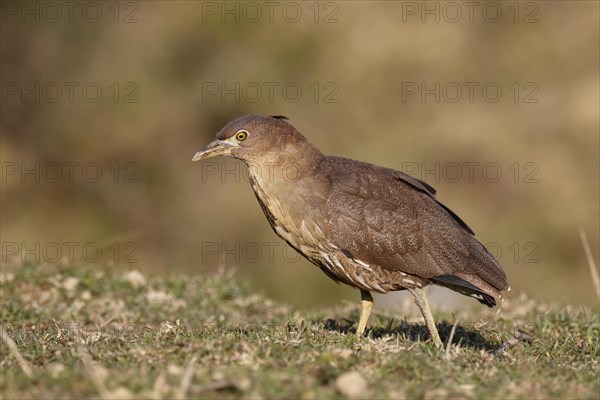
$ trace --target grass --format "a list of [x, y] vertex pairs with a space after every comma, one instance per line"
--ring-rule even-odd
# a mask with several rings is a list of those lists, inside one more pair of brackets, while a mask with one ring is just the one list
[[250, 291], [228, 271], [212, 276], [149, 278], [135, 272], [120, 274], [75, 267], [60, 268], [26, 265], [16, 269], [4, 269], [1, 274], [0, 307], [3, 335], [0, 356], [2, 398], [293, 398], [506, 398], [599, 398], [600, 321], [597, 310], [535, 300], [523, 296], [506, 301], [499, 312], [480, 307], [450, 315], [434, 311], [442, 339], [446, 343], [452, 335], [452, 343], [439, 353], [427, 339], [426, 329], [420, 321], [380, 315], [372, 316], [367, 337], [356, 339], [352, 333], [358, 316], [358, 303], [315, 312], [301, 312], [290, 305], [278, 304]]

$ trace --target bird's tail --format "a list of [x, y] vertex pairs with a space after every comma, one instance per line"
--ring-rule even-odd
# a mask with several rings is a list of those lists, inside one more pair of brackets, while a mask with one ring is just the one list
[[475, 298], [481, 303], [486, 305], [493, 308], [496, 304], [496, 300], [502, 301], [502, 297], [499, 291], [480, 279], [474, 278], [468, 275], [458, 274], [456, 275], [441, 275], [430, 278], [434, 283], [443, 286], [467, 296]]

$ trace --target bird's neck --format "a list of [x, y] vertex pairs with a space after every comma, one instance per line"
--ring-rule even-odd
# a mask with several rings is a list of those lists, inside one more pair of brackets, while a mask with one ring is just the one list
[[291, 144], [287, 146], [284, 151], [274, 151], [261, 154], [260, 159], [248, 161], [248, 170], [251, 178], [256, 182], [265, 188], [274, 185], [292, 185], [309, 180], [314, 179], [320, 161], [323, 157], [322, 153], [308, 142], [298, 144]]

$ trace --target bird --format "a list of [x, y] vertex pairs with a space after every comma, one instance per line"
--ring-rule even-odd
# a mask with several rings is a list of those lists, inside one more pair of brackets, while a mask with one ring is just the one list
[[442, 344], [424, 289], [428, 285], [439, 285], [473, 298], [490, 308], [503, 299], [502, 292], [510, 290], [505, 272], [497, 260], [475, 237], [473, 231], [458, 215], [436, 199], [436, 190], [426, 182], [400, 171], [342, 157], [325, 155], [282, 116], [246, 115], [229, 122], [217, 134], [215, 140], [194, 154], [192, 162], [218, 156], [226, 156], [241, 160], [247, 165], [249, 180], [261, 208], [275, 233], [333, 280], [360, 289], [361, 309], [355, 335], [363, 336], [373, 304], [372, 292], [379, 293], [408, 290], [422, 314], [432, 342], [439, 348]]

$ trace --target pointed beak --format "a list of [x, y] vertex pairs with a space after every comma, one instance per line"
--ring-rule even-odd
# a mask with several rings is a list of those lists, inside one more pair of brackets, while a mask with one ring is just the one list
[[223, 156], [230, 155], [231, 151], [235, 146], [231, 142], [219, 140], [215, 140], [209, 144], [201, 149], [193, 156], [192, 161], [195, 162], [200, 160], [223, 155]]

